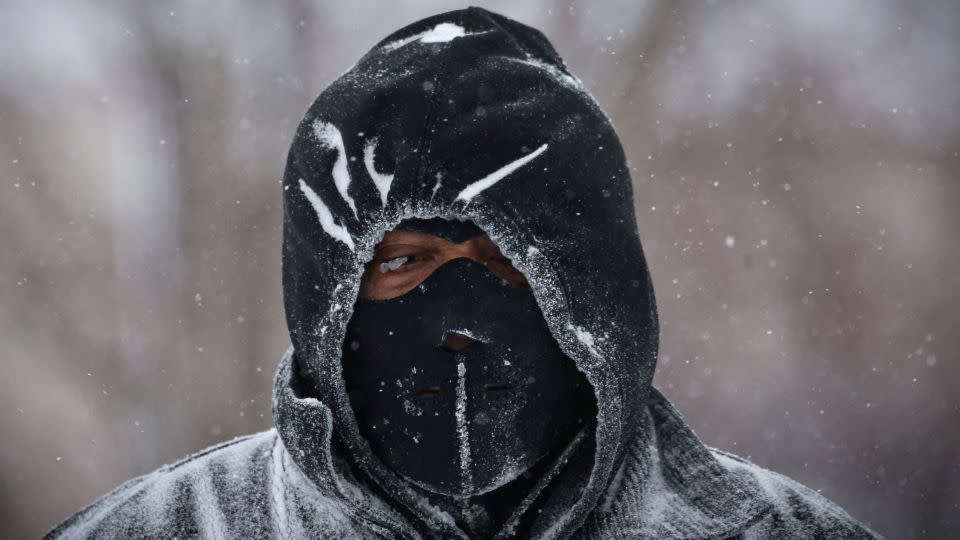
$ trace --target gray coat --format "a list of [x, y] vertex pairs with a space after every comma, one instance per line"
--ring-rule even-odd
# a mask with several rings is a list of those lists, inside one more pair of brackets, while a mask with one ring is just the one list
[[129, 482], [58, 526], [47, 538], [467, 538], [455, 520], [383, 465], [360, 434], [341, 375], [342, 344], [363, 271], [383, 233], [408, 217], [463, 219], [477, 223], [527, 278], [553, 337], [593, 385], [598, 403], [595, 421], [571, 443], [499, 530], [496, 537], [682, 539], [765, 538], [875, 539], [876, 535], [816, 493], [791, 480], [732, 455], [705, 447], [666, 399], [651, 385], [658, 351], [658, 324], [653, 289], [637, 231], [630, 169], [610, 120], [539, 31], [487, 10], [472, 8], [434, 15], [404, 27], [381, 41], [321, 94], [305, 114], [291, 147], [283, 182], [284, 212], [283, 289], [292, 346], [279, 365], [274, 388], [274, 429], [219, 445]]
[[[47, 538], [60, 538], [263, 538], [292, 539], [456, 537], [443, 515], [429, 516], [437, 522], [435, 529], [425, 532], [375, 494], [352, 474], [347, 460], [326, 446], [320, 482], [309, 479], [299, 467], [276, 428], [264, 432], [234, 439], [128, 482], [58, 526]], [[704, 446], [666, 399], [655, 391], [637, 415], [644, 428], [630, 444], [615, 477], [581, 526], [569, 532], [573, 538], [688, 539], [844, 539], [879, 538], [834, 504], [791, 479], [759, 467], [734, 455]], [[281, 364], [276, 389], [279, 405], [296, 407], [314, 423], [312, 437], [330, 442], [330, 411], [316, 400], [297, 398], [284, 382], [289, 373], [292, 354], [287, 353]], [[549, 538], [552, 520], [545, 518], [538, 531]]]

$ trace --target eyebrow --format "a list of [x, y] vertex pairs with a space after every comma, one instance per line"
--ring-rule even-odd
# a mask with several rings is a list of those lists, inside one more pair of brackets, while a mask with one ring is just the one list
[[476, 235], [460, 242], [455, 242], [440, 236], [425, 232], [399, 229], [395, 229], [385, 233], [384, 237], [376, 246], [389, 245], [394, 242], [403, 242], [404, 236], [408, 239], [412, 238], [427, 239], [431, 241], [439, 241], [450, 244], [456, 245], [471, 241], [481, 236], [486, 236], [486, 233]]

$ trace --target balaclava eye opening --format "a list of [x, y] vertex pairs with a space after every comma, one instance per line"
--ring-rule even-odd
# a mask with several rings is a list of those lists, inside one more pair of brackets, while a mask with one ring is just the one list
[[[390, 470], [420, 487], [441, 495], [468, 496], [484, 494], [518, 478], [541, 458], [569, 440], [595, 413], [593, 389], [571, 359], [565, 355], [551, 334], [530, 288], [511, 285], [478, 262], [463, 257], [445, 262], [408, 293], [385, 300], [357, 299], [343, 345], [342, 365], [346, 386], [360, 432]], [[471, 222], [436, 219], [407, 219], [397, 227], [431, 234], [459, 243], [484, 232]]]

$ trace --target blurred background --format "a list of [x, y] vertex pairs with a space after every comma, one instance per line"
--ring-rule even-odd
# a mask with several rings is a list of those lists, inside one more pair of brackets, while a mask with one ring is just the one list
[[[656, 382], [707, 443], [747, 457], [817, 489], [889, 538], [954, 538], [960, 523], [960, 250], [960, 4], [949, 1], [660, 2], [543, 0], [475, 2], [541, 29], [612, 118], [633, 167], [637, 217], [657, 292], [662, 322], [662, 352]], [[111, 2], [6, 2], [0, 15], [0, 485], [0, 520], [5, 538], [34, 538], [121, 482], [221, 440], [270, 427], [271, 377], [287, 342], [280, 277], [281, 212], [279, 183], [294, 128], [316, 95], [386, 34], [423, 16], [465, 6], [455, 2]]]

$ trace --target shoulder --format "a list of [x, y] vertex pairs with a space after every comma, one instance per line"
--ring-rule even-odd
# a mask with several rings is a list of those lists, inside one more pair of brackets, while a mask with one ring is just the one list
[[[270, 491], [268, 485], [272, 451], [277, 439], [276, 431], [271, 430], [234, 439], [196, 453], [182, 460], [126, 482], [62, 523], [46, 535], [44, 539], [75, 538], [136, 538], [218, 536], [259, 536], [258, 531], [269, 534], [268, 498]], [[238, 535], [224, 534], [239, 526], [246, 531]]]
[[881, 537], [846, 513], [841, 507], [800, 483], [785, 476], [763, 468], [735, 455], [711, 448], [712, 455], [728, 470], [753, 477], [773, 506], [772, 511], [745, 530], [745, 538], [827, 538], [841, 540], [877, 539]]

